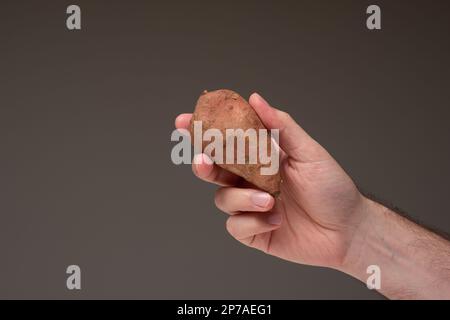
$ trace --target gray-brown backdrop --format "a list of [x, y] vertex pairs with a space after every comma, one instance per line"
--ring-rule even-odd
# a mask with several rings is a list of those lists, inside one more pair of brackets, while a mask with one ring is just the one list
[[[214, 187], [194, 179], [189, 166], [175, 166], [170, 161], [172, 123], [178, 113], [191, 111], [199, 93], [204, 89], [231, 88], [247, 97], [253, 90], [262, 93], [268, 100], [290, 112], [298, 122], [330, 151], [362, 188], [396, 204], [415, 218], [446, 231], [450, 230], [449, 204], [450, 156], [449, 108], [450, 6], [448, 1], [126, 1], [29, 1], [1, 1], [0, 13], [0, 298], [381, 298], [362, 283], [336, 271], [292, 264], [244, 247], [230, 237], [224, 229], [225, 216], [213, 206]], [[366, 6], [376, 3], [382, 8], [382, 31], [371, 32], [365, 28]], [[82, 30], [73, 32], [66, 30], [66, 7], [74, 2], [82, 8]], [[82, 291], [66, 290], [66, 266], [77, 263], [82, 269]]]

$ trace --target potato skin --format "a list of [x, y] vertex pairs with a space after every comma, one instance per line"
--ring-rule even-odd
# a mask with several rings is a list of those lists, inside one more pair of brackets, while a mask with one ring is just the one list
[[[198, 99], [190, 125], [190, 129], [191, 137], [194, 137], [194, 121], [202, 121], [203, 131], [212, 128], [219, 129], [222, 133], [225, 139], [225, 129], [241, 129], [246, 130], [252, 128], [258, 132], [259, 129], [266, 129], [253, 108], [240, 95], [233, 91], [224, 89], [208, 92], [204, 92]], [[272, 175], [262, 175], [260, 169], [266, 165], [259, 164], [259, 158], [257, 164], [237, 164], [235, 160], [235, 164], [217, 164], [221, 167], [243, 178], [257, 187], [275, 196], [279, 195], [281, 178], [279, 173]], [[203, 142], [203, 149], [210, 143], [208, 142]], [[248, 161], [248, 153], [246, 149], [245, 161]], [[224, 140], [224, 149], [223, 153], [225, 156], [225, 146], [226, 142]], [[268, 149], [270, 152], [270, 141], [268, 141]], [[215, 156], [209, 155], [213, 160]]]

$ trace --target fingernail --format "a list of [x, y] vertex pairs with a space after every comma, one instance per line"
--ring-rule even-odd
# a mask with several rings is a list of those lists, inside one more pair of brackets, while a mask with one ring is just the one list
[[251, 194], [251, 199], [254, 205], [261, 207], [267, 207], [271, 199], [271, 197], [269, 194], [262, 192], [256, 192]]
[[271, 213], [267, 218], [267, 220], [270, 224], [275, 225], [280, 225], [282, 221], [282, 217], [280, 213]]
[[258, 93], [255, 92], [255, 94], [260, 101], [266, 104], [268, 104], [266, 100]]

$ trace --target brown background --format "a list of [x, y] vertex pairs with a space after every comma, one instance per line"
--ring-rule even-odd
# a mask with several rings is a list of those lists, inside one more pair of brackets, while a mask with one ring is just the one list
[[[413, 217], [445, 231], [450, 231], [449, 203], [450, 157], [449, 103], [450, 7], [449, 1], [242, 1], [76, 1], [82, 8], [82, 31], [69, 32], [65, 25], [67, 1], [0, 1], [0, 298], [312, 298], [381, 298], [357, 281], [335, 271], [293, 264], [254, 251], [233, 240], [224, 230], [225, 217], [213, 205], [214, 187], [193, 178], [189, 166], [174, 166], [170, 160], [172, 122], [178, 113], [191, 111], [199, 93], [204, 89], [231, 88], [246, 96], [256, 90], [287, 111], [336, 157], [361, 187], [400, 206]], [[372, 32], [365, 28], [365, 8], [374, 2], [382, 7], [382, 31]], [[82, 268], [82, 291], [67, 291], [65, 268], [72, 263]]]

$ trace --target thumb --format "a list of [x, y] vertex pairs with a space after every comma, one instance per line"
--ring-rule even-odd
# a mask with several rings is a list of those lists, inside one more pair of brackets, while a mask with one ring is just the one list
[[258, 93], [253, 93], [249, 99], [249, 103], [254, 109], [265, 126], [269, 129], [279, 129], [279, 141], [281, 149], [290, 157], [301, 162], [309, 162], [323, 160], [330, 158], [330, 156], [327, 151], [304, 131], [289, 114], [270, 106]]

